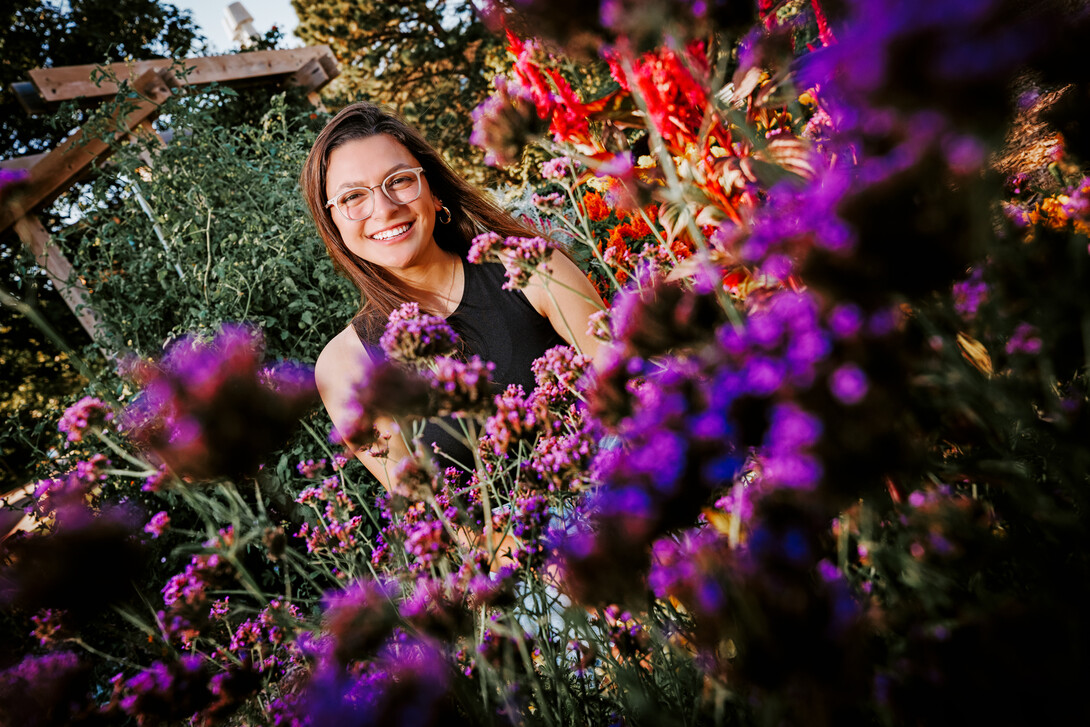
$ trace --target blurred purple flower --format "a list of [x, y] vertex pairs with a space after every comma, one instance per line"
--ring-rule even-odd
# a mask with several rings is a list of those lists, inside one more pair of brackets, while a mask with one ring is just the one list
[[976, 316], [981, 304], [988, 298], [988, 285], [983, 281], [984, 269], [982, 265], [973, 269], [967, 279], [954, 284], [953, 289], [954, 305], [956, 312], [967, 320], [972, 320]]
[[121, 712], [144, 723], [178, 723], [195, 714], [211, 703], [213, 696], [209, 688], [210, 675], [202, 658], [195, 655], [186, 655], [174, 662], [157, 662], [124, 682], [119, 708]]
[[568, 157], [560, 156], [562, 157], [555, 157], [547, 161], [542, 165], [541, 172], [542, 178], [553, 181], [565, 182], [569, 180], [575, 169], [575, 163]]
[[1023, 321], [1017, 325], [1005, 348], [1007, 354], [1011, 355], [1018, 354], [1035, 355], [1041, 352], [1042, 342], [1039, 331], [1035, 326]]
[[368, 446], [376, 441], [377, 431], [374, 427], [376, 418], [396, 416], [427, 416], [431, 413], [430, 392], [428, 381], [421, 374], [386, 360], [374, 360], [368, 359], [365, 363], [362, 377], [356, 386], [350, 404], [354, 410], [354, 420], [346, 430], [335, 433], [336, 439], [350, 442], [355, 447]]
[[300, 475], [308, 479], [314, 479], [319, 475], [328, 462], [324, 457], [316, 461], [312, 459], [301, 461], [296, 464], [296, 468]]
[[170, 516], [164, 511], [160, 511], [154, 515], [144, 528], [144, 531], [152, 535], [153, 538], [159, 538], [170, 526]]
[[0, 606], [13, 605], [33, 612], [43, 608], [65, 609], [75, 622], [95, 617], [101, 609], [128, 596], [142, 561], [139, 540], [133, 537], [139, 527], [138, 514], [125, 506], [100, 506], [97, 512], [81, 502], [64, 504], [54, 510], [55, 522], [51, 530], [8, 541], [4, 544], [5, 558], [0, 570]]
[[0, 724], [24, 727], [45, 727], [84, 724], [94, 724], [96, 715], [90, 693], [90, 668], [71, 652], [54, 652], [41, 656], [25, 655], [19, 663], [0, 672]]
[[324, 599], [325, 609], [322, 617], [324, 629], [332, 639], [330, 654], [338, 665], [345, 666], [354, 660], [371, 657], [390, 635], [399, 617], [397, 610], [392, 600], [397, 592], [395, 584], [385, 584], [372, 580], [359, 580], [342, 591], [327, 593]]
[[424, 727], [428, 725], [460, 727], [469, 723], [459, 712], [450, 694], [451, 668], [438, 646], [425, 639], [394, 640], [385, 647], [369, 670], [357, 675], [329, 668], [319, 670], [308, 685], [300, 713], [306, 716], [313, 725], [351, 724], [363, 727], [400, 725]]
[[853, 405], [859, 403], [867, 394], [869, 387], [869, 381], [864, 371], [855, 364], [849, 363], [838, 367], [829, 377], [829, 387], [834, 396], [842, 403], [846, 405]]
[[80, 442], [88, 429], [103, 427], [115, 418], [113, 411], [106, 403], [95, 397], [86, 396], [65, 411], [58, 423], [58, 430], [63, 433], [67, 433], [67, 442]]
[[544, 133], [549, 126], [539, 117], [533, 94], [519, 83], [511, 81], [500, 75], [493, 77], [495, 92], [471, 112], [473, 128], [470, 137], [470, 143], [485, 150], [485, 163], [491, 166], [504, 167], [513, 164], [520, 158], [522, 150], [534, 137]]
[[316, 403], [316, 390], [309, 370], [302, 376], [299, 365], [287, 364], [262, 368], [262, 344], [259, 332], [240, 326], [224, 326], [212, 342], [205, 343], [191, 337], [174, 344], [158, 365], [143, 366], [143, 393], [125, 412], [126, 425], [135, 441], [148, 447], [179, 475], [203, 479], [244, 476], [256, 472], [266, 454], [284, 441], [300, 417]]

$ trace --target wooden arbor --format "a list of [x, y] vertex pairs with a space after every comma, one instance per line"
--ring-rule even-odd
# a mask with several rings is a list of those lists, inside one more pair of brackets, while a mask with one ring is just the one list
[[[113, 64], [106, 67], [87, 65], [29, 70], [29, 82], [13, 84], [11, 88], [29, 114], [55, 111], [62, 102], [76, 100], [92, 105], [116, 96], [120, 84], [111, 79], [95, 84], [96, 74], [128, 84], [139, 96], [123, 116], [116, 112], [110, 124], [118, 138], [150, 125], [175, 87], [195, 88], [214, 83], [234, 88], [264, 85], [301, 88], [317, 106], [317, 91], [339, 74], [337, 62], [327, 45], [293, 49], [261, 51], [186, 59], [181, 77], [175, 71], [175, 61], [162, 59]], [[80, 129], [49, 152], [0, 162], [0, 168], [28, 170], [29, 178], [18, 196], [0, 210], [0, 234], [13, 227], [93, 339], [101, 323], [90, 304], [87, 290], [74, 275], [72, 266], [53, 243], [36, 214], [60, 196], [113, 151], [110, 142]]]

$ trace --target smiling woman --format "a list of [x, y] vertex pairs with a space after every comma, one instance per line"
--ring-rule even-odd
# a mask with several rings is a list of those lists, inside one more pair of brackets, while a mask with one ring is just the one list
[[[586, 333], [588, 316], [603, 307], [600, 297], [579, 268], [565, 255], [556, 251], [530, 275], [529, 283], [523, 290], [507, 290], [503, 264], [495, 263], [470, 264], [467, 260], [472, 239], [485, 231], [508, 237], [534, 238], [538, 232], [516, 220], [453, 171], [419, 133], [396, 116], [367, 102], [344, 108], [319, 135], [300, 175], [303, 194], [334, 265], [361, 291], [361, 306], [353, 321], [323, 349], [314, 369], [319, 391], [335, 426], [342, 432], [352, 432], [358, 416], [356, 392], [382, 354], [378, 342], [392, 314], [406, 303], [416, 303], [422, 310], [444, 319], [459, 337], [460, 355], [467, 359], [474, 356], [492, 364], [492, 380], [500, 388], [517, 383], [529, 392], [533, 387], [532, 362], [551, 347], [566, 343], [591, 356], [597, 351], [597, 342]], [[409, 455], [409, 444], [392, 420], [379, 418], [374, 423], [379, 435], [389, 439], [390, 453], [380, 458], [350, 442], [357, 455], [384, 486], [390, 489], [395, 466]], [[438, 449], [441, 464], [453, 463], [472, 470], [473, 452], [434, 422], [424, 429], [424, 444]]]

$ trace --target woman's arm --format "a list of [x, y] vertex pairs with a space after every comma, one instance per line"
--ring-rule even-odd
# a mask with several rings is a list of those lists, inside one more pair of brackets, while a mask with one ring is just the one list
[[[326, 345], [315, 364], [315, 377], [318, 390], [324, 405], [335, 427], [341, 432], [351, 430], [357, 411], [353, 402], [353, 394], [370, 362], [369, 355], [353, 329], [350, 325]], [[410, 454], [393, 420], [388, 418], [376, 419], [376, 427], [381, 435], [388, 438], [389, 454], [382, 458], [369, 454], [367, 448], [348, 443], [349, 447], [388, 492], [391, 487], [391, 476], [395, 465]]]
[[536, 310], [548, 319], [556, 331], [579, 352], [590, 357], [597, 363], [605, 350], [600, 341], [588, 333], [588, 319], [592, 314], [605, 308], [601, 298], [592, 284], [580, 268], [567, 255], [555, 250], [548, 260], [532, 276], [524, 292]]

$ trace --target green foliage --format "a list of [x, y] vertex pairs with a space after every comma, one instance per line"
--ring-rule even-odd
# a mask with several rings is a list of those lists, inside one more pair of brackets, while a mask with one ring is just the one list
[[[186, 55], [201, 37], [188, 12], [155, 0], [78, 0], [70, 3], [53, 0], [10, 0], [0, 12], [0, 128], [0, 159], [49, 150], [88, 116], [86, 111], [73, 107], [62, 125], [49, 115], [31, 117], [24, 112], [8, 85], [25, 80], [28, 69]], [[0, 434], [0, 493], [24, 481], [37, 452], [39, 459], [47, 446], [42, 424], [46, 418], [59, 414], [59, 405], [88, 383], [73, 373], [68, 355], [23, 316], [5, 308], [0, 309], [0, 363], [9, 382], [18, 382], [4, 393], [0, 406], [4, 424]], [[72, 347], [81, 348], [89, 340], [41, 270], [32, 265], [11, 231], [0, 237], [0, 276], [6, 289], [39, 312]], [[39, 215], [48, 229], [55, 229], [63, 222], [47, 212]]]
[[[296, 177], [322, 118], [313, 113], [292, 113], [282, 96], [275, 98], [259, 123], [229, 129], [215, 122], [221, 107], [233, 101], [233, 91], [215, 88], [208, 93], [171, 102], [163, 111], [174, 131], [170, 143], [160, 148], [157, 139], [146, 139], [120, 150], [112, 174], [96, 183], [94, 201], [82, 208], [83, 221], [63, 234], [73, 262], [88, 283], [98, 309], [114, 331], [107, 348], [151, 353], [182, 333], [214, 328], [223, 321], [249, 321], [264, 327], [270, 355], [312, 361], [325, 342], [344, 326], [355, 307], [355, 292], [335, 274], [306, 213], [296, 185]], [[98, 199], [119, 197], [115, 207], [100, 212]]]
[[448, 0], [440, 2], [413, 1], [393, 3], [376, 0], [354, 0], [350, 2], [323, 0], [292, 0], [300, 21], [296, 34], [308, 44], [328, 44], [341, 65], [342, 75], [331, 84], [324, 95], [332, 106], [342, 106], [361, 99], [393, 105], [411, 124], [417, 126], [454, 166], [476, 182], [498, 182], [497, 173], [482, 166], [483, 152], [467, 143], [471, 129], [470, 113], [488, 94], [491, 78], [503, 59], [502, 39], [490, 32], [475, 14], [472, 2]]
[[[6, 90], [11, 83], [25, 81], [25, 72], [38, 67], [55, 67], [187, 55], [201, 37], [188, 11], [156, 0], [75, 0], [69, 3], [50, 0], [11, 0], [0, 14], [0, 55], [5, 60], [0, 66], [0, 84]], [[5, 93], [0, 98], [0, 134], [3, 140], [0, 156], [8, 157], [23, 153], [48, 150], [67, 133], [68, 129], [50, 128], [48, 117], [27, 117], [12, 93]]]

